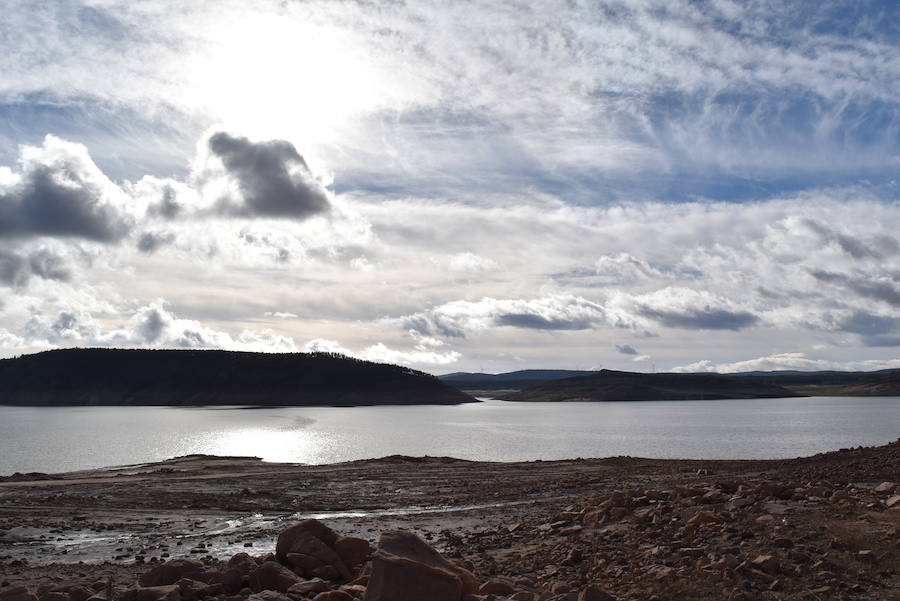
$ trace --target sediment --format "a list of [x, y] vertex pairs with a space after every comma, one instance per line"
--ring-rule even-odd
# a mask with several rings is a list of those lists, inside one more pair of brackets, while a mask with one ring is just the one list
[[61, 474], [20, 474], [0, 479], [0, 601], [216, 601], [396, 600], [509, 601], [839, 599], [900, 599], [900, 443], [847, 450], [796, 459], [765, 461], [654, 460], [627, 457], [527, 463], [485, 463], [442, 458], [393, 457], [323, 466], [268, 464], [252, 458], [187, 457], [156, 464]]

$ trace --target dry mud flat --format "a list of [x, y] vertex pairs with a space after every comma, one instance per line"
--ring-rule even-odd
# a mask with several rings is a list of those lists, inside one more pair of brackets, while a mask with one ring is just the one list
[[[55, 475], [23, 474], [0, 480], [0, 601], [99, 601], [114, 597], [123, 601], [229, 601], [464, 600], [561, 601], [754, 599], [900, 599], [900, 441], [883, 447], [861, 448], [784, 461], [676, 461], [623, 458], [499, 464], [436, 458], [396, 457], [324, 466], [269, 464], [249, 458], [188, 457], [157, 464]], [[275, 554], [277, 537], [299, 521], [305, 524], [294, 552]]]

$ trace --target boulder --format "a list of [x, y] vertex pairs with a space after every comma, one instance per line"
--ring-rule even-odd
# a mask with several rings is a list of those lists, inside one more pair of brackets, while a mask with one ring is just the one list
[[235, 555], [229, 559], [227, 566], [232, 569], [238, 570], [241, 574], [248, 574], [258, 567], [258, 563], [247, 553], [242, 552]]
[[444, 558], [434, 549], [413, 533], [397, 530], [384, 532], [381, 536], [378, 548], [373, 557], [372, 568], [364, 601], [407, 601], [418, 600], [441, 601], [460, 601], [463, 594], [463, 583], [456, 567]]
[[354, 537], [342, 537], [338, 538], [334, 544], [333, 548], [348, 567], [353, 567], [362, 564], [367, 560], [371, 550], [371, 546], [367, 540]]
[[269, 561], [262, 564], [250, 575], [250, 582], [251, 588], [255, 591], [272, 590], [284, 593], [293, 585], [300, 582], [300, 578], [293, 572], [289, 569], [276, 562]]
[[351, 580], [353, 576], [347, 565], [334, 548], [339, 537], [335, 532], [317, 520], [313, 519], [308, 519], [286, 529], [279, 534], [276, 545], [276, 559], [282, 563], [289, 563], [288, 555], [292, 553], [306, 555], [321, 561], [323, 565], [333, 565], [344, 580]]
[[324, 580], [317, 578], [299, 582], [290, 587], [287, 592], [294, 594], [307, 596], [314, 593], [324, 592], [328, 590], [328, 585]]
[[200, 561], [187, 559], [166, 562], [158, 565], [139, 577], [138, 582], [142, 587], [154, 587], [165, 586], [174, 584], [183, 578], [196, 578], [204, 572], [205, 568], [204, 564]]
[[515, 587], [506, 582], [499, 580], [489, 580], [482, 585], [478, 591], [479, 594], [484, 595], [488, 595], [492, 594], [505, 597], [513, 594], [517, 592]]

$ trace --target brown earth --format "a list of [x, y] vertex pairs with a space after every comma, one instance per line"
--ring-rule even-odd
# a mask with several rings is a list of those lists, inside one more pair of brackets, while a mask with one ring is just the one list
[[[618, 458], [516, 463], [482, 463], [443, 458], [397, 457], [321, 466], [264, 463], [252, 458], [187, 457], [156, 464], [53, 475], [31, 474], [0, 478], [0, 601], [86, 601], [88, 592], [98, 601], [112, 596], [123, 601], [155, 601], [157, 593], [170, 601], [228, 600], [283, 601], [390, 598], [384, 587], [391, 566], [410, 565], [395, 556], [406, 543], [390, 534], [372, 560], [355, 567], [329, 565], [297, 552], [272, 556], [278, 534], [304, 518], [315, 517], [344, 537], [359, 554], [357, 536], [376, 545], [383, 531], [399, 529], [414, 532], [455, 563], [428, 568], [448, 586], [471, 570], [478, 589], [468, 580], [459, 599], [534, 601], [624, 600], [817, 599], [900, 600], [900, 441], [881, 447], [850, 449], [801, 459], [769, 461], [689, 461]], [[180, 588], [155, 591], [135, 587], [138, 577], [180, 557], [199, 561], [204, 574], [180, 581]], [[224, 562], [243, 551], [252, 555], [246, 572], [231, 593], [219, 586], [229, 566]], [[276, 594], [265, 582], [296, 582], [303, 586]]]

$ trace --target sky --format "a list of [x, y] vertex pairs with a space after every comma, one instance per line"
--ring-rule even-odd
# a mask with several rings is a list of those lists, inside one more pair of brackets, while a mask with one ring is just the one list
[[900, 8], [897, 2], [698, 1], [434, 2], [313, 0], [188, 2], [161, 0], [6, 0], [0, 20], [0, 358], [61, 347], [218, 348], [267, 352], [328, 351], [406, 365], [433, 373], [554, 368], [648, 371], [853, 370], [900, 368]]

